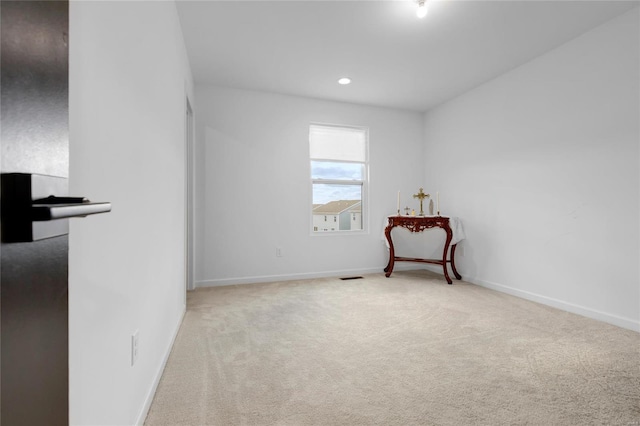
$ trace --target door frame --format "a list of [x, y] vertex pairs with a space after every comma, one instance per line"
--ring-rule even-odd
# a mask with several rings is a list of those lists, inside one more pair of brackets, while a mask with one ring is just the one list
[[195, 149], [195, 123], [192, 105], [188, 93], [185, 97], [185, 305], [186, 303], [186, 292], [195, 289], [195, 185], [195, 160], [194, 155]]

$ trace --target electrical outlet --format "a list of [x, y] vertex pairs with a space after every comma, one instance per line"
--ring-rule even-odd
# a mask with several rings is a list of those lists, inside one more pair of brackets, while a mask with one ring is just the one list
[[283, 257], [282, 250], [282, 248], [280, 247], [276, 247], [276, 257]]
[[138, 358], [139, 352], [139, 332], [137, 329], [131, 336], [131, 366], [134, 366]]

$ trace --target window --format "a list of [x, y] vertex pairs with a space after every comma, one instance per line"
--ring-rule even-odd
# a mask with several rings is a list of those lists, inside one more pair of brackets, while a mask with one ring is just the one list
[[[311, 182], [312, 182], [312, 228], [314, 233], [350, 231], [364, 231], [364, 222], [363, 218], [366, 213], [363, 206], [366, 198], [368, 169], [367, 156], [368, 132], [366, 128], [321, 125], [311, 124], [309, 134]], [[326, 215], [332, 215], [337, 226], [329, 231], [319, 224], [326, 221]]]

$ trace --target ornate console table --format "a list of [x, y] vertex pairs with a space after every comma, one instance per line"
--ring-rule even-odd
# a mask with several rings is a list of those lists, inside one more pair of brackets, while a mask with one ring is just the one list
[[[444, 275], [449, 285], [453, 283], [449, 276], [447, 268], [447, 263], [451, 263], [451, 268], [455, 276], [459, 281], [462, 277], [456, 270], [454, 258], [457, 242], [451, 245], [451, 249], [450, 260], [447, 260], [447, 254], [453, 237], [453, 233], [450, 224], [450, 218], [439, 216], [389, 216], [387, 225], [384, 231], [385, 236], [388, 242], [390, 252], [388, 264], [384, 270], [388, 278], [393, 271], [395, 261], [404, 261], [425, 263], [441, 265], [443, 266]], [[446, 233], [446, 239], [443, 251], [442, 259], [429, 259], [400, 257], [396, 256], [393, 243], [391, 236], [391, 230], [397, 226], [402, 227], [412, 232], [421, 232], [427, 229], [437, 227], [444, 229]]]

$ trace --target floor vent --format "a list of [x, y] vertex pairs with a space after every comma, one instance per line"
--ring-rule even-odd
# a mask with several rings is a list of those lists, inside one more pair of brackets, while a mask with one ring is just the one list
[[354, 276], [352, 277], [341, 277], [340, 280], [348, 280], [361, 279], [364, 277], [360, 276]]

